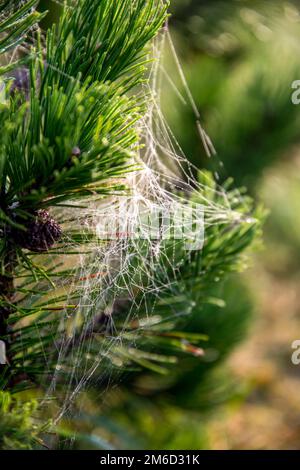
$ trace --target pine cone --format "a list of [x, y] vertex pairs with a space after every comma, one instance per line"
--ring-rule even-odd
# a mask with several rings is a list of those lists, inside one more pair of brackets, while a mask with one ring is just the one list
[[26, 232], [19, 230], [14, 233], [14, 240], [22, 247], [34, 252], [42, 252], [47, 251], [61, 238], [62, 230], [60, 226], [50, 215], [46, 210], [40, 210], [36, 212], [35, 218], [28, 223]]
[[10, 92], [12, 95], [17, 92], [21, 92], [25, 94], [26, 99], [28, 99], [29, 95], [30, 83], [30, 74], [29, 69], [23, 67], [17, 69], [12, 73], [13, 81], [10, 90]]

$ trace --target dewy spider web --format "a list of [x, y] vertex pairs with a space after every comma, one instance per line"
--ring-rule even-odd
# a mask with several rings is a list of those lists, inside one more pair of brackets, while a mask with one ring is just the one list
[[[37, 286], [44, 293], [42, 297], [34, 295], [27, 298], [24, 304], [52, 309], [59, 318], [57, 329], [52, 335], [55, 346], [53, 355], [49, 358], [45, 350], [45, 368], [48, 384], [45, 396], [45, 403], [58, 393], [62, 401], [56, 420], [57, 423], [70, 408], [78, 394], [95, 376], [98, 381], [105, 375], [107, 384], [116, 367], [122, 370], [134, 359], [134, 353], [139, 359], [151, 358], [151, 354], [142, 354], [135, 346], [144, 327], [157, 327], [168, 320], [156, 314], [156, 309], [166, 292], [171, 296], [178, 296], [177, 282], [181, 265], [192, 256], [195, 249], [200, 252], [206, 227], [216, 224], [239, 224], [242, 220], [242, 214], [233, 210], [224, 190], [210, 188], [195, 179], [195, 169], [185, 156], [163, 115], [160, 101], [162, 77], [166, 78], [176, 92], [194, 111], [196, 125], [209, 157], [215, 154], [210, 140], [201, 126], [199, 113], [186, 82], [167, 27], [153, 43], [153, 55], [155, 60], [150, 71], [150, 81], [142, 90], [149, 104], [145, 115], [138, 125], [144, 147], [137, 158], [138, 169], [126, 177], [124, 182], [128, 188], [128, 194], [118, 194], [102, 199], [92, 195], [88, 200], [57, 210], [56, 218], [60, 221], [64, 230], [64, 239], [56, 249], [40, 257], [47, 268], [48, 278], [54, 282], [43, 279]], [[163, 66], [163, 53], [168, 48], [171, 54], [186, 95], [182, 96]], [[126, 312], [120, 325], [118, 313], [120, 309]], [[153, 215], [157, 223], [148, 227]], [[193, 246], [196, 228], [197, 246]], [[51, 365], [53, 358], [56, 364], [54, 372]], [[218, 192], [218, 198], [212, 197], [214, 192]], [[60, 297], [65, 305], [58, 305]], [[76, 243], [76, 237], [80, 237], [80, 243]], [[174, 309], [173, 315], [181, 315]], [[153, 301], [146, 301], [150, 295]], [[186, 305], [184, 315], [189, 310]], [[167, 223], [160, 223], [163, 218]], [[189, 215], [185, 220], [184, 213]]]

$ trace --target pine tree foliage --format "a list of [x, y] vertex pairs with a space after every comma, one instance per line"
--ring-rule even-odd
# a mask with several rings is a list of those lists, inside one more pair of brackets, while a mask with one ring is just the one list
[[37, 402], [34, 400], [24, 402], [14, 398], [9, 392], [0, 392], [0, 450], [29, 450], [35, 445], [40, 444], [39, 434], [43, 431], [43, 426], [38, 423], [37, 419], [34, 419], [37, 409]]
[[[185, 319], [204, 303], [221, 302], [211, 296], [211, 287], [229, 272], [240, 269], [243, 263], [241, 255], [260, 233], [261, 211], [255, 211], [251, 200], [230, 188], [225, 198], [236, 217], [207, 227], [204, 249], [187, 254], [181, 241], [175, 246], [167, 241], [154, 261], [146, 245], [129, 247], [132, 261], [120, 284], [112, 287], [120, 304], [114, 303], [111, 314], [114, 321], [114, 330], [105, 322], [104, 307], [98, 303], [99, 283], [89, 293], [93, 305], [81, 306], [87, 284], [80, 274], [79, 258], [85, 256], [85, 264], [95, 262], [94, 235], [84, 230], [78, 221], [78, 214], [96, 201], [103, 201], [113, 194], [126, 196], [129, 192], [124, 176], [139, 170], [136, 157], [141, 145], [136, 123], [143, 114], [146, 103], [139, 86], [148, 78], [145, 73], [149, 57], [146, 45], [154, 37], [166, 18], [166, 5], [159, 0], [70, 0], [65, 2], [60, 20], [47, 33], [45, 38], [37, 33], [24, 71], [26, 86], [18, 85], [11, 91], [11, 79], [7, 77], [8, 99], [0, 105], [0, 339], [6, 343], [8, 364], [0, 366], [0, 388], [15, 393], [31, 387], [40, 388], [57, 372], [58, 356], [64, 346], [64, 356], [59, 365], [58, 383], [62, 391], [65, 383], [76, 388], [81, 376], [96, 365], [94, 376], [88, 374], [91, 380], [111, 381], [114, 375], [145, 369], [164, 375], [171, 373], [180, 357], [192, 355], [199, 359], [204, 353], [204, 342], [208, 339], [205, 331], [185, 332]], [[2, 32], [10, 26], [12, 33], [6, 37], [2, 52], [19, 43], [38, 15], [33, 10], [36, 2], [27, 2], [11, 16], [3, 15]], [[196, 192], [185, 202], [186, 206], [205, 201], [212, 205], [224, 204], [224, 191], [220, 192], [209, 175], [201, 175], [202, 193]], [[108, 288], [107, 303], [113, 297]], [[98, 275], [92, 270], [90, 279]], [[83, 345], [88, 344], [88, 355]]]

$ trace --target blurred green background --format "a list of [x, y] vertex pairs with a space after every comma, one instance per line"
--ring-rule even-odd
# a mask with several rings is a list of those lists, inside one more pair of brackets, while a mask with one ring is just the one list
[[[192, 94], [202, 114], [202, 122], [217, 149], [217, 156], [210, 159], [206, 156], [196, 128], [195, 116], [190, 105], [183, 102], [179, 95], [185, 95], [179, 73], [170, 51], [166, 51], [165, 68], [175, 87], [171, 87], [167, 79], [162, 83], [163, 111], [173, 132], [184, 151], [196, 167], [217, 171], [221, 181], [232, 175], [237, 186], [245, 185], [250, 193], [270, 210], [264, 236], [264, 249], [256, 255], [252, 268], [242, 275], [233, 277], [222, 287], [227, 306], [213, 305], [202, 307], [201, 318], [218, 348], [208, 354], [207, 362], [188, 361], [170, 382], [160, 376], [146, 375], [131, 377], [110, 389], [99, 382], [81, 398], [76, 417], [65, 420], [62, 425], [62, 439], [58, 446], [65, 448], [72, 442], [75, 448], [104, 448], [108, 441], [118, 448], [175, 449], [300, 449], [300, 368], [291, 364], [291, 343], [300, 337], [299, 283], [300, 279], [300, 220], [299, 216], [300, 190], [300, 109], [291, 102], [292, 82], [300, 78], [300, 8], [297, 2], [277, 0], [171, 0], [170, 31]], [[44, 1], [41, 5], [51, 9], [54, 16], [58, 4]], [[195, 327], [198, 316], [191, 317], [191, 332]], [[236, 344], [234, 353], [227, 357], [232, 344]], [[209, 374], [210, 365], [220, 364]], [[78, 439], [72, 441], [74, 429]]]

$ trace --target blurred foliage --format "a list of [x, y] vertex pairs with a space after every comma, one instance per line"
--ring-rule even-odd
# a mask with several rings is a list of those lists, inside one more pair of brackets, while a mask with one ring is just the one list
[[8, 392], [4, 392], [0, 391], [0, 450], [14, 450], [18, 449], [23, 450], [28, 450], [42, 443], [39, 437], [42, 431], [46, 430], [46, 426], [42, 426], [32, 417], [37, 414], [37, 401], [33, 400], [25, 401], [12, 395]]
[[[105, 448], [108, 444], [120, 448], [168, 448], [192, 445], [187, 439], [182, 442], [174, 427], [172, 440], [170, 436], [170, 430], [176, 421], [187, 423], [187, 416], [194, 414], [194, 426], [198, 419], [205, 421], [205, 415], [218, 405], [240, 395], [239, 387], [226, 373], [222, 365], [229, 354], [244, 336], [248, 328], [252, 312], [251, 302], [245, 285], [235, 276], [230, 277], [224, 285], [221, 281], [231, 273], [245, 268], [247, 257], [240, 257], [242, 253], [260, 233], [260, 221], [264, 216], [260, 208], [254, 214], [253, 224], [248, 222], [246, 215], [252, 212], [251, 198], [244, 197], [236, 190], [228, 186], [226, 196], [232, 209], [246, 216], [245, 221], [230, 225], [214, 224], [207, 227], [204, 247], [201, 252], [194, 252], [190, 260], [179, 265], [176, 260], [184, 259], [179, 244], [172, 264], [180, 267], [174, 276], [173, 266], [158, 263], [153, 283], [162, 287], [145, 295], [142, 290], [132, 301], [121, 302], [113, 314], [115, 332], [109, 332], [109, 341], [114, 337], [118, 340], [105, 348], [106, 354], [89, 384], [89, 392], [81, 395], [78, 404], [78, 414], [70, 421], [65, 420], [58, 430], [61, 436], [60, 447], [67, 448], [72, 443], [77, 448]], [[216, 184], [208, 173], [204, 173], [199, 176], [201, 182], [206, 184], [201, 197], [217, 204], [225, 196], [215, 190]], [[100, 330], [94, 333], [98, 340], [90, 350], [90, 355], [97, 352], [106, 340], [104, 332]], [[199, 429], [195, 439], [201, 447], [203, 429]], [[165, 425], [157, 432], [153, 432], [163, 418]], [[164, 288], [167, 279], [172, 288]], [[76, 442], [72, 440], [76, 431]], [[146, 316], [146, 312], [154, 312]]]

